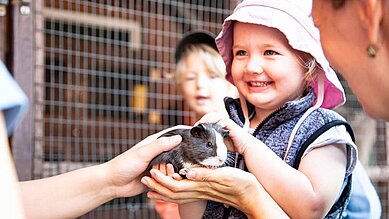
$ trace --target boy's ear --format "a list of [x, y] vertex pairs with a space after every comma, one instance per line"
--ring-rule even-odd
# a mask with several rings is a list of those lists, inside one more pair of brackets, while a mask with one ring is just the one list
[[384, 0], [366, 0], [362, 1], [356, 1], [359, 6], [359, 13], [361, 20], [364, 24], [368, 34], [369, 43], [372, 45], [376, 45], [378, 41], [380, 32], [380, 26], [383, 19], [383, 14]]

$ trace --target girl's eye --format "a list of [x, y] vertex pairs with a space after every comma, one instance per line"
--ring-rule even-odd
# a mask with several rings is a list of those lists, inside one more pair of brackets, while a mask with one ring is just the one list
[[264, 53], [264, 55], [277, 55], [280, 54], [272, 50], [266, 50]]
[[207, 145], [208, 148], [213, 148], [213, 144], [210, 142], [208, 142]]
[[235, 55], [238, 56], [246, 56], [247, 54], [247, 52], [243, 50], [240, 50], [236, 51]]

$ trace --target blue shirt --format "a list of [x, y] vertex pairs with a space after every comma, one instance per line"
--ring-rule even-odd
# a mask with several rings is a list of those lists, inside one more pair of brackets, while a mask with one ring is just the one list
[[0, 60], [0, 109], [3, 113], [5, 118], [7, 129], [8, 134], [11, 134], [15, 127], [21, 120], [24, 115], [27, 111], [28, 107], [28, 101], [27, 97], [11, 75], [4, 64]]
[[379, 197], [364, 168], [360, 162], [357, 162], [353, 175], [352, 181], [351, 198], [344, 215], [346, 219], [377, 219], [381, 218], [382, 209]]

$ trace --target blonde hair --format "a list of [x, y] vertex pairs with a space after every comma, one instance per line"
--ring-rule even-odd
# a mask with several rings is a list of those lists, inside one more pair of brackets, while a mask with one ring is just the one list
[[225, 79], [226, 72], [225, 71], [225, 65], [223, 60], [218, 51], [209, 46], [205, 44], [191, 44], [186, 47], [180, 59], [177, 63], [176, 67], [175, 76], [175, 80], [177, 85], [181, 85], [184, 78], [187, 72], [186, 59], [191, 54], [198, 54], [199, 58], [199, 62], [203, 62], [204, 63], [209, 74], [215, 77]]
[[306, 72], [304, 77], [306, 89], [308, 89], [311, 84], [317, 77], [319, 72], [320, 72], [321, 67], [317, 62], [315, 58], [311, 55], [307, 53], [299, 51], [297, 51], [297, 55], [296, 55], [299, 60], [301, 65], [306, 69]]
[[317, 71], [320, 67], [316, 61], [312, 56], [308, 61], [306, 61], [304, 66], [307, 70], [306, 74], [305, 75], [305, 80], [308, 82], [310, 82], [316, 79], [317, 77], [318, 71]]

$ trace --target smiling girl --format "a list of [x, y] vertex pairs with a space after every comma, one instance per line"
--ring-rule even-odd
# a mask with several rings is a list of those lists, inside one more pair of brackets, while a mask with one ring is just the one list
[[[309, 1], [283, 0], [246, 0], [237, 6], [232, 14], [224, 22], [222, 30], [215, 42], [226, 65], [227, 78], [238, 88], [239, 99], [227, 98], [225, 103], [230, 119], [213, 114], [207, 114], [200, 122], [218, 122], [230, 131], [230, 136], [234, 145], [234, 150], [240, 154], [242, 164], [259, 182], [281, 208], [292, 218], [340, 218], [350, 197], [351, 175], [357, 160], [356, 147], [352, 140], [352, 130], [343, 117], [331, 110], [345, 102], [344, 92], [338, 79], [325, 58], [320, 45], [319, 34], [310, 17]], [[247, 218], [240, 210], [212, 201], [208, 201], [202, 218]], [[194, 211], [181, 211], [184, 218], [196, 218]], [[194, 203], [180, 205], [180, 209], [189, 209]], [[255, 139], [246, 144], [254, 135]], [[249, 198], [251, 194], [246, 194]]]

